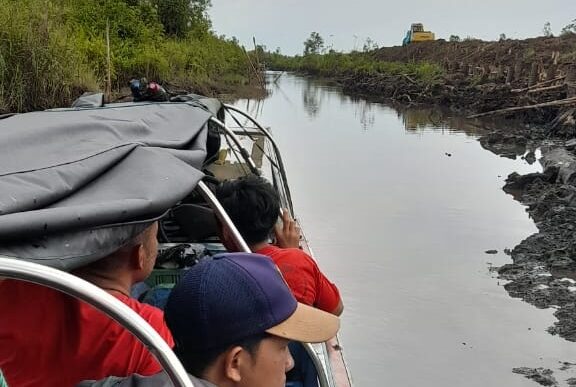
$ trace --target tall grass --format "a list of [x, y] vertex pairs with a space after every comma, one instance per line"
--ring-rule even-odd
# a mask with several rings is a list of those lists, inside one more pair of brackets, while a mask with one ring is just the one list
[[74, 41], [62, 26], [62, 14], [53, 8], [39, 2], [0, 0], [0, 11], [3, 16], [0, 20], [0, 112], [42, 109], [53, 106], [60, 106], [82, 91], [98, 87], [96, 79], [75, 47]]
[[126, 86], [129, 79], [144, 77], [178, 86], [207, 90], [246, 83], [249, 78], [249, 69], [244, 51], [235, 42], [219, 38], [210, 33], [194, 34], [178, 39], [165, 36], [156, 11], [147, 1], [132, 5], [123, 0], [0, 0], [0, 14], [4, 15], [0, 20], [0, 112], [19, 112], [65, 106], [84, 91], [103, 89], [107, 71], [106, 48], [106, 24], [110, 25], [111, 64], [112, 84], [116, 91]]
[[436, 64], [425, 62], [414, 63], [386, 62], [375, 59], [368, 53], [345, 53], [331, 52], [326, 54], [319, 55], [315, 54], [311, 55], [289, 57], [273, 53], [266, 55], [266, 62], [269, 68], [276, 70], [295, 71], [326, 77], [339, 77], [364, 75], [369, 76], [375, 75], [384, 76], [407, 76], [417, 82], [425, 84], [432, 84], [440, 80], [444, 70]]

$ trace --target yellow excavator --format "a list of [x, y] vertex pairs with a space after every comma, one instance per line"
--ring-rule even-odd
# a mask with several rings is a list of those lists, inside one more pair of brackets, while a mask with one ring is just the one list
[[403, 40], [403, 47], [411, 43], [427, 41], [435, 41], [435, 34], [430, 31], [424, 31], [424, 27], [422, 23], [412, 23], [410, 30], [406, 34]]

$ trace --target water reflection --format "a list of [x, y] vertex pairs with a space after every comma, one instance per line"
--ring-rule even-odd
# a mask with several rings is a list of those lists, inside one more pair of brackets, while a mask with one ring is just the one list
[[362, 130], [366, 131], [374, 126], [376, 118], [373, 106], [374, 104], [368, 102], [364, 100], [365, 101], [361, 101], [354, 106], [354, 115], [359, 119]]
[[404, 109], [404, 112], [398, 111], [399, 118], [401, 118], [407, 132], [415, 132], [429, 129], [431, 127], [437, 129], [443, 130], [449, 127], [443, 119], [442, 113], [435, 109]]
[[319, 114], [321, 107], [323, 99], [324, 94], [320, 88], [314, 86], [312, 82], [307, 82], [305, 87], [303, 88], [302, 97], [304, 107], [311, 118], [313, 118]]
[[[489, 271], [489, 266], [501, 266], [511, 259], [503, 253], [537, 230], [522, 206], [500, 190], [506, 177], [513, 171], [523, 174], [539, 170], [521, 158], [511, 159], [499, 157], [483, 149], [476, 139], [487, 131], [483, 123], [469, 121], [438, 109], [406, 109], [342, 94], [338, 88], [298, 76], [284, 75], [272, 87], [273, 93], [260, 110], [262, 122], [271, 126], [282, 150], [297, 211], [323, 270], [340, 286], [346, 305], [342, 327], [342, 340], [355, 382], [360, 386], [398, 385], [403, 386], [527, 387], [533, 382], [511, 372], [517, 366], [555, 368], [560, 360], [576, 359], [576, 348], [549, 335], [546, 330], [554, 321], [552, 313], [512, 299]], [[487, 256], [484, 251], [495, 249], [499, 254]]]
[[[322, 114], [323, 106], [331, 104], [336, 98], [343, 110], [352, 108], [361, 131], [368, 131], [376, 126], [377, 117], [382, 114], [388, 114], [392, 112], [400, 119], [407, 133], [416, 134], [431, 130], [440, 132], [463, 133], [475, 136], [481, 135], [487, 131], [486, 127], [442, 109], [438, 108], [431, 108], [407, 107], [400, 105], [389, 105], [367, 99], [360, 96], [343, 94], [338, 87], [325, 82], [306, 77], [295, 78], [289, 80], [300, 85], [302, 106], [308, 117], [313, 120]], [[283, 80], [292, 77], [286, 73], [274, 72], [268, 72], [267, 79], [268, 99], [279, 97], [291, 107], [297, 108], [295, 101], [284, 89], [287, 85]], [[261, 113], [265, 99], [247, 101], [245, 109], [256, 117]]]
[[[245, 103], [243, 107], [244, 111], [245, 111], [251, 116], [257, 119], [260, 117], [265, 103], [265, 99], [261, 98], [257, 99], [245, 99]], [[270, 97], [272, 94], [272, 92], [270, 92]]]

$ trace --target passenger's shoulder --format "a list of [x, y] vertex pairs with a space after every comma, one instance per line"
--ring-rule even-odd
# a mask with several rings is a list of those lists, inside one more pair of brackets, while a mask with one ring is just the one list
[[152, 320], [153, 321], [159, 321], [163, 322], [163, 311], [158, 308], [148, 304], [140, 302], [133, 298], [128, 298], [122, 301], [148, 321]]
[[[165, 372], [161, 372], [151, 376], [132, 375], [127, 377], [110, 377], [97, 381], [83, 381], [75, 387], [170, 387], [173, 385], [169, 378]], [[194, 386], [205, 387], [217, 387], [214, 385], [204, 380], [196, 378], [190, 375], [189, 376], [190, 380], [193, 382]]]
[[290, 264], [295, 265], [306, 267], [317, 267], [316, 263], [311, 256], [302, 250], [298, 248], [286, 248], [282, 250], [281, 248], [282, 252], [273, 258], [278, 264], [281, 262], [290, 262]]
[[295, 256], [305, 258], [313, 261], [313, 258], [308, 254], [306, 252], [299, 248], [283, 248], [285, 249], [281, 249], [286, 252], [284, 253], [292, 256]]

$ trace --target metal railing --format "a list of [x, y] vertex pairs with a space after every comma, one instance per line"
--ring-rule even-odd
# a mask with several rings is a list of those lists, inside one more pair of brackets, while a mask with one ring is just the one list
[[169, 346], [159, 334], [139, 315], [133, 310], [122, 302], [98, 287], [80, 278], [68, 273], [42, 265], [13, 258], [0, 256], [0, 277], [21, 280], [45, 286], [60, 291], [87, 303], [101, 311], [124, 327], [146, 346], [162, 366], [175, 387], [194, 387], [184, 368]]
[[294, 217], [294, 212], [291, 194], [289, 189], [287, 177], [285, 168], [278, 145], [267, 129], [248, 114], [232, 105], [224, 104], [226, 110], [235, 112], [241, 115], [252, 122], [261, 134], [265, 136], [273, 147], [275, 159], [277, 160], [278, 166], [278, 173], [280, 174], [282, 183], [283, 189], [286, 195], [287, 205], [288, 206], [292, 216]]

